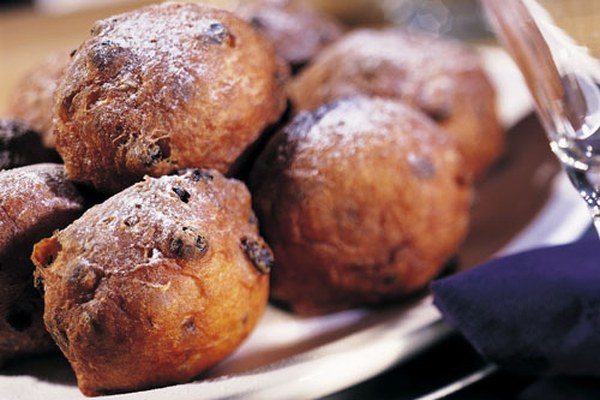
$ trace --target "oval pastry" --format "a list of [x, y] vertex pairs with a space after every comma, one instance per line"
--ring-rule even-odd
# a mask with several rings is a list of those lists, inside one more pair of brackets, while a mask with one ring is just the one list
[[288, 68], [276, 56], [272, 45], [244, 21], [228, 12], [193, 3], [165, 3], [146, 7], [97, 22], [92, 29], [92, 36], [79, 47], [56, 92], [55, 101], [57, 148], [64, 160], [69, 177], [74, 180], [88, 183], [105, 192], [116, 192], [140, 180], [144, 175], [159, 176], [187, 167], [213, 168], [230, 175], [242, 167], [245, 152], [267, 126], [277, 121], [286, 104], [284, 88]]
[[20, 356], [43, 353], [55, 348], [51, 338], [47, 333], [43, 321], [43, 302], [41, 296], [34, 288], [33, 276], [34, 266], [29, 257], [35, 243], [55, 230], [65, 226], [79, 216], [88, 204], [74, 185], [66, 180], [63, 166], [56, 164], [37, 164], [0, 172], [0, 365], [6, 360]]
[[456, 251], [467, 231], [472, 187], [462, 167], [462, 160], [449, 137], [426, 116], [395, 101], [355, 97], [334, 102], [310, 112], [302, 112], [284, 129], [275, 135], [257, 161], [251, 175], [251, 189], [262, 230], [275, 255], [275, 265], [272, 272], [272, 297], [288, 305], [300, 314], [319, 314], [367, 304], [374, 304], [404, 296], [422, 288], [440, 272], [445, 263]]
[[188, 381], [232, 352], [256, 325], [265, 308], [268, 295], [268, 272], [272, 262], [271, 251], [259, 235], [255, 217], [250, 207], [250, 194], [241, 182], [225, 178], [214, 170], [188, 170], [181, 175], [147, 178], [92, 208], [68, 227], [36, 245], [32, 258], [37, 267], [36, 276], [45, 290], [45, 322], [49, 331], [73, 367], [81, 390], [86, 396], [141, 389]]
[[298, 71], [313, 59], [322, 49], [342, 36], [344, 30], [341, 24], [331, 17], [320, 13], [315, 9], [310, 7], [310, 3], [293, 0], [253, 0], [242, 2], [235, 12], [246, 20], [273, 43], [277, 52], [291, 67], [294, 72]]

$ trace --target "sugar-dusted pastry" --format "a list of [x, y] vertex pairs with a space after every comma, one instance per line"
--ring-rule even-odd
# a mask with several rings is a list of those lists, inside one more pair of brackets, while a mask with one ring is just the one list
[[43, 302], [39, 292], [35, 290], [33, 276], [34, 266], [31, 261], [30, 257], [34, 244], [57, 229], [62, 228], [79, 216], [85, 210], [86, 202], [74, 185], [66, 180], [63, 166], [58, 164], [37, 164], [0, 172], [0, 365], [5, 361], [16, 357], [47, 352], [55, 347], [43, 324]]
[[37, 267], [36, 280], [45, 293], [45, 322], [49, 331], [73, 367], [81, 390], [87, 396], [135, 390], [189, 381], [231, 353], [254, 328], [267, 303], [269, 274], [272, 258], [270, 250], [259, 235], [248, 190], [241, 182], [225, 178], [215, 170], [188, 170], [181, 174], [145, 179], [92, 208], [65, 229], [38, 243], [32, 256]]
[[275, 135], [257, 161], [251, 173], [250, 186], [262, 231], [274, 252], [275, 262], [272, 272], [271, 296], [300, 314], [320, 314], [362, 305], [375, 304], [403, 297], [420, 289], [436, 276], [464, 239], [468, 224], [472, 186], [453, 141], [425, 115], [396, 101], [361, 97], [353, 97], [328, 104], [310, 112], [302, 112], [284, 129]]
[[309, 3], [295, 0], [253, 0], [240, 3], [236, 13], [246, 20], [273, 43], [278, 54], [297, 72], [325, 47], [342, 36], [344, 30], [341, 24], [331, 17], [326, 15], [311, 7]]
[[277, 58], [272, 45], [248, 24], [229, 12], [194, 3], [163, 3], [142, 8], [97, 22], [92, 29], [92, 36], [79, 47], [56, 92], [55, 101], [57, 148], [64, 160], [68, 175], [73, 180], [88, 183], [105, 192], [116, 192], [142, 179], [143, 175], [159, 176], [187, 167], [209, 167], [230, 175], [242, 168], [245, 153], [267, 126], [277, 121], [286, 104], [284, 88], [288, 67]]
[[358, 94], [399, 99], [421, 110], [443, 127], [455, 140], [464, 159], [464, 165], [477, 177], [481, 177], [492, 163], [498, 159], [504, 148], [504, 134], [496, 114], [494, 89], [484, 73], [477, 54], [462, 44], [448, 39], [435, 39], [393, 29], [379, 30], [362, 29], [350, 33], [320, 53], [313, 61], [290, 85], [290, 96], [296, 110], [310, 110], [338, 98]]

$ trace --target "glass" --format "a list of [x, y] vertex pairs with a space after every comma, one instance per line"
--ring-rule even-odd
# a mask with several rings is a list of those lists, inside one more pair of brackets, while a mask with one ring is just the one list
[[[533, 97], [537, 112], [549, 138], [551, 148], [558, 158], [571, 181], [589, 207], [595, 228], [600, 236], [600, 90], [597, 85], [600, 80], [600, 64], [593, 54], [600, 55], [600, 0], [547, 0], [540, 2], [533, 0], [481, 0], [498, 36], [521, 70]], [[572, 34], [590, 48], [579, 45], [569, 34]]]

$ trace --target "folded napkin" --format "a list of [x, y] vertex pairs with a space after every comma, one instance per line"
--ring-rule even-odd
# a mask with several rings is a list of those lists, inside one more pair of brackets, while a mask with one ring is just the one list
[[600, 399], [600, 383], [597, 378], [581, 377], [553, 377], [539, 380], [533, 383], [515, 397], [518, 400], [555, 400], [559, 399], [572, 400], [596, 400]]
[[533, 250], [493, 260], [471, 270], [433, 282], [431, 286], [434, 294], [434, 302], [449, 323], [459, 330], [486, 359], [512, 372], [542, 376], [568, 375], [591, 376], [600, 376], [600, 240], [594, 239], [559, 246]]

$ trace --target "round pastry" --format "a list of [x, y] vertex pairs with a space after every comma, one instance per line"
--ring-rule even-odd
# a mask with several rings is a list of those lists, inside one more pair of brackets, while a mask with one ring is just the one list
[[51, 338], [47, 333], [42, 319], [43, 303], [41, 296], [34, 288], [33, 281], [34, 266], [29, 258], [35, 242], [50, 234], [56, 229], [64, 227], [83, 212], [86, 203], [73, 185], [66, 180], [63, 166], [56, 164], [37, 164], [0, 172], [0, 366], [5, 360], [24, 355], [43, 353], [55, 348]]
[[241, 182], [225, 178], [214, 170], [188, 170], [181, 175], [147, 178], [94, 207], [65, 229], [36, 244], [32, 258], [37, 267], [35, 275], [45, 291], [45, 322], [49, 331], [73, 367], [81, 390], [87, 396], [147, 388], [188, 381], [232, 352], [256, 325], [265, 308], [268, 295], [268, 274], [272, 261], [271, 251], [259, 235], [248, 191]]
[[268, 125], [277, 121], [286, 104], [284, 86], [288, 67], [276, 57], [273, 46], [249, 25], [229, 12], [191, 3], [165, 3], [146, 7], [97, 22], [92, 29], [92, 36], [80, 46], [57, 89], [55, 101], [57, 148], [64, 160], [70, 179], [88, 183], [105, 192], [116, 192], [141, 179], [144, 175], [159, 176], [187, 167], [209, 167], [231, 175], [239, 168], [244, 153]]
[[36, 132], [25, 123], [21, 121], [9, 118], [0, 118], [0, 170], [13, 168], [33, 164], [47, 162], [59, 162], [60, 158], [55, 151], [45, 147], [42, 143], [39, 133]]
[[454, 41], [412, 35], [393, 29], [379, 31], [363, 29], [349, 34], [319, 54], [311, 64], [289, 85], [291, 100], [297, 110], [310, 110], [338, 98], [358, 94], [399, 99], [424, 112], [443, 127], [454, 138], [465, 161], [465, 167], [481, 178], [487, 168], [503, 153], [504, 135], [496, 115], [494, 90], [483, 71], [476, 53]]
[[255, 0], [243, 3], [235, 12], [246, 20], [269, 39], [274, 45], [277, 52], [291, 67], [293, 71], [298, 71], [326, 46], [341, 37], [343, 32], [342, 26], [332, 18], [320, 13], [309, 6], [306, 2], [302, 3], [292, 0]]
[[395, 101], [355, 97], [336, 101], [310, 112], [301, 112], [286, 128], [275, 135], [257, 161], [251, 173], [251, 190], [263, 233], [273, 250], [275, 257], [271, 283], [271, 296], [301, 314], [320, 314], [366, 304], [374, 304], [404, 296], [422, 288], [439, 273], [446, 260], [455, 253], [467, 231], [472, 186], [462, 167], [462, 159], [449, 137], [426, 116]]
[[58, 83], [70, 61], [70, 55], [65, 52], [56, 52], [50, 54], [23, 76], [12, 93], [8, 106], [9, 114], [27, 122], [41, 135], [45, 146], [55, 148], [55, 139], [53, 129], [53, 116], [52, 109], [54, 92]]

